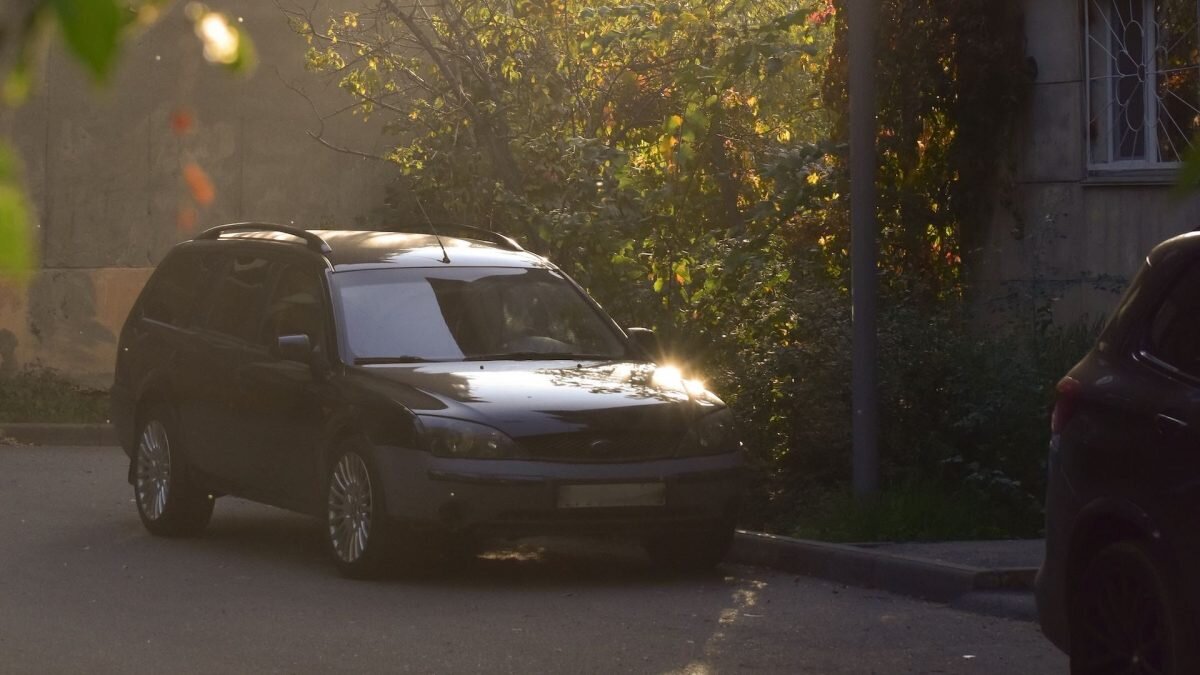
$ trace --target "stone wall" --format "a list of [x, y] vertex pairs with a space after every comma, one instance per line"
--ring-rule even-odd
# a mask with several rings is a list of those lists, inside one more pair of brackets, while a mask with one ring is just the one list
[[[111, 379], [116, 336], [132, 302], [154, 266], [173, 244], [208, 226], [242, 220], [266, 220], [306, 226], [351, 225], [380, 205], [391, 170], [385, 163], [330, 150], [307, 135], [323, 126], [319, 116], [344, 108], [351, 100], [332, 83], [304, 70], [306, 43], [288, 27], [285, 16], [270, 2], [226, 0], [209, 4], [237, 19], [252, 36], [259, 54], [258, 68], [246, 79], [204, 63], [200, 44], [177, 2], [157, 24], [127, 44], [110, 86], [97, 89], [56, 44], [48, 54], [34, 97], [18, 110], [0, 113], [0, 131], [12, 140], [25, 164], [25, 178], [37, 216], [41, 262], [26, 288], [0, 287], [0, 373], [37, 362], [56, 369], [81, 382], [104, 387]], [[324, 134], [334, 144], [369, 152], [382, 152], [386, 142], [377, 125], [342, 111], [324, 122]], [[183, 165], [193, 161], [210, 175], [217, 196], [208, 207], [197, 209], [194, 223], [180, 216], [192, 203], [181, 173]], [[192, 122], [190, 133], [180, 134], [171, 121], [181, 109]], [[361, 4], [347, 0], [326, 1], [317, 14]]]

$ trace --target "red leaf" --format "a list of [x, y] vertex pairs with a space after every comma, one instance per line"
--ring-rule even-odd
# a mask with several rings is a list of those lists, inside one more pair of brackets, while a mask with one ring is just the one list
[[186, 135], [192, 131], [194, 124], [194, 118], [189, 109], [183, 106], [177, 108], [171, 113], [170, 122], [171, 128], [174, 134], [178, 136]]
[[201, 206], [209, 206], [215, 198], [215, 189], [207, 173], [195, 162], [190, 162], [183, 167], [184, 179], [195, 202]]

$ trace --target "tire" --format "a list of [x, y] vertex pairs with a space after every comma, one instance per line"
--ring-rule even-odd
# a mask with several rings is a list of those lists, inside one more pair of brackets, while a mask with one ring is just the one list
[[724, 559], [732, 544], [735, 526], [731, 523], [719, 523], [704, 530], [685, 532], [669, 532], [643, 540], [643, 547], [655, 566], [665, 571], [691, 573], [711, 571]]
[[1106, 675], [1112, 673], [1183, 675], [1199, 672], [1196, 643], [1188, 627], [1189, 620], [1178, 589], [1172, 588], [1163, 567], [1147, 547], [1139, 542], [1127, 541], [1110, 545], [1102, 550], [1087, 564], [1069, 605], [1071, 669], [1072, 675]]
[[369, 448], [364, 442], [350, 441], [342, 445], [328, 470], [326, 486], [325, 544], [339, 571], [345, 577], [357, 579], [375, 578], [381, 575], [395, 559], [398, 529], [388, 521], [381, 481]]
[[192, 483], [171, 412], [166, 407], [156, 407], [149, 410], [139, 423], [138, 444], [133, 460], [134, 494], [138, 514], [145, 528], [153, 535], [169, 537], [195, 536], [201, 533], [210, 521], [214, 504], [212, 496]]

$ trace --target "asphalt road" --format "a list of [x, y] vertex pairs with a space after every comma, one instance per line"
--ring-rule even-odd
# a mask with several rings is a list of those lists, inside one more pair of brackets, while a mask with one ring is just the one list
[[748, 567], [725, 566], [716, 574], [686, 578], [656, 577], [636, 549], [618, 544], [588, 546], [567, 542], [533, 542], [488, 554], [467, 568], [371, 582], [340, 580], [324, 557], [315, 520], [232, 499], [219, 500], [210, 530], [196, 541], [151, 538], [140, 526], [125, 479], [125, 457], [113, 448], [0, 447], [0, 672], [239, 672], [358, 672], [675, 673], [758, 672], [797, 673], [1064, 673], [1067, 663], [1032, 624], [976, 615], [896, 596]]

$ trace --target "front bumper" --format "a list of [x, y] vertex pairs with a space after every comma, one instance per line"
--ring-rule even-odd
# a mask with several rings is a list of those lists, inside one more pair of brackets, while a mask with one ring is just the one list
[[135, 437], [134, 403], [133, 398], [127, 388], [115, 382], [110, 391], [109, 409], [110, 417], [119, 444], [128, 456], [132, 458], [136, 446]]
[[[480, 460], [439, 458], [426, 452], [399, 448], [381, 448], [377, 456], [387, 511], [392, 518], [420, 528], [511, 536], [546, 534], [644, 534], [710, 527], [714, 524], [731, 522], [736, 517], [744, 483], [744, 465], [739, 453], [711, 456], [613, 464], [544, 462], [519, 460]], [[638, 483], [662, 482], [665, 487], [665, 503], [661, 506], [562, 508], [558, 506], [559, 487], [566, 485]]]

